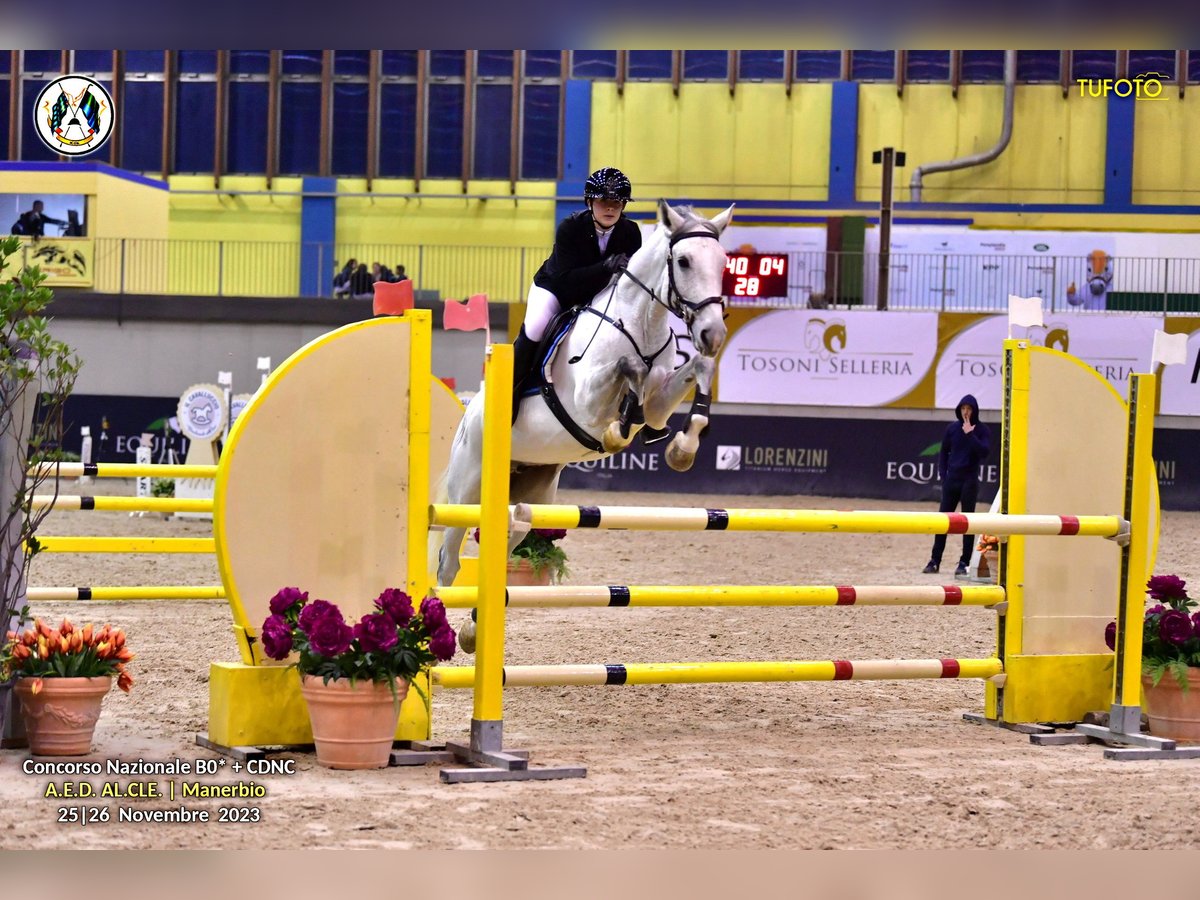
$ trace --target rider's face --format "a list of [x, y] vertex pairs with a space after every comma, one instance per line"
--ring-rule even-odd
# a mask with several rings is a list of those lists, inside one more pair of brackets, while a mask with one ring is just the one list
[[625, 205], [624, 201], [596, 199], [591, 201], [591, 209], [596, 222], [605, 228], [613, 226], [620, 217]]

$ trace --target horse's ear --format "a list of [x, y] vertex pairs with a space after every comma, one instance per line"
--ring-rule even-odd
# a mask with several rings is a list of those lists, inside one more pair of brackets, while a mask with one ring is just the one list
[[665, 199], [660, 199], [658, 209], [658, 214], [659, 222], [671, 232], [677, 231], [684, 221], [684, 217], [674, 210]]
[[734, 204], [730, 204], [732, 205], [714, 217], [710, 221], [717, 229], [719, 233], [723, 232], [731, 221], [734, 209]]

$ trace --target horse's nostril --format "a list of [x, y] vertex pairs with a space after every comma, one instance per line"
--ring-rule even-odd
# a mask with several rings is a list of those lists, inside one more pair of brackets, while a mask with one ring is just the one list
[[711, 346], [710, 332], [709, 329], [702, 329], [700, 336], [701, 343], [705, 348]]

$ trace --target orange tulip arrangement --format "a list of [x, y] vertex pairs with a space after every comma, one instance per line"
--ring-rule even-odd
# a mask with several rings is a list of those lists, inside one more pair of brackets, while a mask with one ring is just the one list
[[982, 552], [993, 551], [998, 551], [1000, 541], [998, 536], [984, 534], [980, 534], [977, 545], [977, 549]]
[[0, 678], [15, 677], [34, 678], [33, 694], [41, 693], [42, 679], [56, 677], [100, 677], [117, 675], [117, 687], [128, 693], [134, 680], [124, 666], [135, 657], [127, 646], [124, 632], [107, 624], [100, 627], [89, 624], [79, 627], [64, 618], [58, 628], [52, 628], [38, 618], [23, 632], [9, 631], [1, 659]]

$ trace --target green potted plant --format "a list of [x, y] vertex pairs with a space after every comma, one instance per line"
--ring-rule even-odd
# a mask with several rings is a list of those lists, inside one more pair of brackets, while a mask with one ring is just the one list
[[31, 621], [22, 617], [20, 624], [27, 627], [9, 631], [0, 659], [4, 677], [15, 679], [14, 691], [21, 704], [30, 749], [35, 755], [73, 756], [89, 753], [104, 696], [108, 694], [115, 676], [118, 688], [128, 693], [134, 681], [124, 666], [135, 657], [127, 646], [124, 632], [107, 624], [99, 627], [92, 624], [77, 626], [65, 617], [56, 629], [39, 619]]
[[274, 660], [292, 659], [302, 679], [302, 694], [308, 707], [319, 764], [340, 769], [381, 768], [387, 765], [399, 716], [400, 705], [415, 677], [428, 671], [435, 661], [451, 659], [455, 651], [456, 634], [448, 623], [442, 601], [427, 596], [416, 611], [408, 594], [396, 588], [385, 589], [374, 602], [375, 612], [367, 614], [351, 627], [336, 604], [310, 597], [294, 586], [281, 589], [270, 601], [271, 615], [263, 622], [260, 637], [265, 655]]
[[[1142, 651], [1143, 689], [1151, 734], [1187, 741], [1200, 741], [1200, 612], [1192, 612], [1198, 604], [1186, 593], [1186, 582], [1174, 575], [1155, 575], [1146, 583], [1150, 604], [1144, 611]], [[1110, 649], [1116, 649], [1116, 621], [1108, 623], [1104, 637]]]
[[[66, 344], [51, 337], [45, 312], [53, 293], [43, 285], [44, 277], [38, 267], [27, 267], [14, 274], [13, 265], [21, 246], [17, 237], [0, 238], [0, 633], [18, 629], [23, 618], [29, 564], [39, 548], [35, 533], [51, 507], [32, 510], [30, 500], [48, 478], [53, 478], [55, 496], [59, 480], [44, 468], [27, 478], [26, 473], [31, 460], [50, 461], [60, 458], [63, 429], [63, 407], [75, 383], [81, 362]], [[0, 742], [13, 731], [10, 720], [12, 682], [0, 677]]]
[[[557, 542], [566, 537], [566, 529], [531, 529], [524, 538], [513, 550], [508, 561], [506, 583], [510, 586], [541, 586], [562, 582], [569, 574], [566, 554]], [[479, 542], [479, 529], [475, 529], [473, 536], [475, 541]]]

